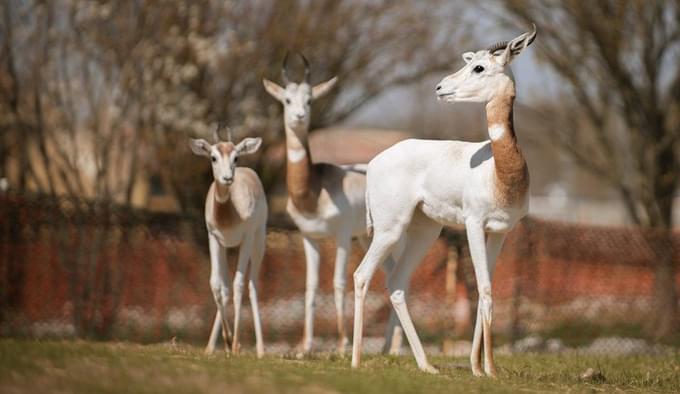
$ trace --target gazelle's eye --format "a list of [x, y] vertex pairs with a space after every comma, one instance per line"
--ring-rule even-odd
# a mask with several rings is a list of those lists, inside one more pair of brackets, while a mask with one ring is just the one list
[[237, 155], [234, 159], [234, 163], [237, 163], [238, 161], [238, 157]]
[[215, 156], [211, 156], [211, 158], [212, 162], [216, 162], [217, 161], [217, 157]]
[[484, 67], [480, 65], [478, 65], [474, 67], [473, 71], [476, 73], [480, 73], [484, 71]]
[[290, 104], [291, 102], [291, 100], [287, 98], [286, 97], [285, 102], [286, 104]]
[[307, 105], [311, 105], [311, 99], [308, 99], [307, 101]]

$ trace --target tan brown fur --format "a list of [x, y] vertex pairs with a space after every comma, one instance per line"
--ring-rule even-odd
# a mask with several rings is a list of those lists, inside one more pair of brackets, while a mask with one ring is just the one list
[[[220, 196], [221, 203], [217, 198], [213, 198], [212, 204], [213, 206], [213, 215], [216, 227], [221, 228], [228, 228], [238, 224], [241, 220], [231, 200], [228, 195], [228, 189], [227, 191], [226, 202]], [[218, 191], [225, 186], [220, 185], [216, 185], [215, 189], [218, 196], [222, 193]]]
[[287, 186], [289, 197], [294, 206], [301, 212], [312, 214], [317, 212], [318, 205], [321, 188], [321, 180], [322, 164], [312, 165], [308, 147], [305, 147], [307, 154], [303, 159], [297, 162], [287, 161]]
[[529, 175], [527, 165], [516, 138], [513, 125], [513, 111], [514, 93], [510, 91], [505, 94], [499, 96], [487, 104], [487, 120], [489, 128], [500, 125], [504, 127], [505, 131], [500, 139], [491, 141], [491, 146], [494, 158], [496, 174], [495, 183], [497, 194], [497, 201], [500, 206], [511, 206], [519, 204], [524, 200], [529, 188]]
[[223, 157], [228, 157], [235, 148], [235, 145], [231, 142], [219, 142], [217, 146], [218, 151], [220, 152]]
[[206, 220], [211, 223], [217, 228], [224, 229], [230, 228], [243, 222], [251, 216], [254, 210], [254, 206], [239, 205], [235, 205], [233, 197], [235, 193], [245, 193], [251, 198], [244, 200], [255, 202], [264, 197], [264, 191], [258, 177], [255, 172], [251, 169], [243, 167], [238, 167], [236, 171], [233, 184], [229, 186], [214, 182], [211, 186], [206, 199]]

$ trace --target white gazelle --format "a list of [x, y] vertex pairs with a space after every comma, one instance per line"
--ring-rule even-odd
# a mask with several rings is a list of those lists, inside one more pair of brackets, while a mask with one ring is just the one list
[[[366, 185], [365, 166], [339, 166], [327, 163], [312, 163], [308, 140], [311, 102], [323, 96], [336, 84], [337, 77], [312, 87], [309, 82], [310, 72], [308, 61], [301, 55], [305, 65], [305, 80], [299, 84], [289, 81], [286, 69], [287, 54], [283, 64], [282, 74], [284, 87], [264, 78], [263, 83], [266, 91], [283, 104], [287, 155], [287, 184], [288, 194], [287, 211], [302, 234], [306, 261], [305, 317], [302, 347], [304, 353], [311, 351], [313, 342], [314, 302], [319, 280], [319, 238], [334, 237], [337, 246], [333, 284], [339, 336], [338, 350], [343, 353], [348, 341], [344, 321], [344, 297], [347, 273], [347, 265], [351, 250], [351, 238], [356, 235], [366, 241], [365, 189]], [[396, 351], [400, 345], [400, 331], [393, 337], [396, 316], [391, 316], [386, 335], [386, 349]]]
[[239, 323], [244, 283], [249, 264], [248, 286], [255, 330], [257, 356], [262, 357], [264, 353], [262, 333], [257, 298], [257, 278], [265, 250], [267, 213], [268, 209], [263, 187], [257, 174], [250, 168], [236, 166], [238, 157], [256, 152], [262, 142], [260, 138], [247, 138], [237, 144], [232, 143], [230, 135], [227, 142], [219, 140], [218, 127], [213, 134], [214, 144], [201, 139], [191, 139], [190, 144], [192, 150], [196, 155], [205, 156], [211, 159], [214, 181], [208, 191], [205, 204], [205, 220], [208, 233], [211, 268], [210, 284], [217, 310], [206, 353], [214, 352], [220, 326], [225, 343], [225, 351], [229, 351], [231, 332], [229, 328], [226, 311], [230, 293], [230, 275], [227, 263], [226, 248], [239, 247], [238, 264], [233, 282], [234, 324], [233, 337], [231, 341], [232, 352], [239, 352]]
[[491, 328], [492, 314], [491, 278], [506, 234], [527, 213], [529, 180], [527, 165], [519, 148], [513, 127], [512, 109], [515, 96], [515, 83], [506, 71], [510, 62], [535, 39], [536, 33], [535, 29], [510, 41], [496, 44], [487, 49], [462, 54], [466, 65], [459, 71], [444, 78], [436, 87], [437, 98], [448, 102], [465, 101], [486, 103], [487, 122], [490, 140], [477, 143], [457, 141], [407, 140], [397, 144], [378, 155], [368, 164], [366, 197], [368, 226], [373, 232], [373, 239], [363, 261], [354, 273], [355, 295], [354, 337], [352, 359], [352, 367], [359, 367], [361, 353], [364, 303], [369, 284], [377, 266], [393, 251], [398, 243], [405, 242], [404, 250], [396, 259], [396, 264], [389, 279], [390, 297], [420, 369], [433, 373], [437, 371], [428, 362], [406, 306], [404, 290], [410, 273], [419, 262], [445, 225], [465, 225], [478, 288], [480, 293], [471, 354], [471, 367], [475, 376], [483, 375], [481, 364], [482, 336], [484, 344], [484, 372], [491, 377], [496, 374], [493, 361]]

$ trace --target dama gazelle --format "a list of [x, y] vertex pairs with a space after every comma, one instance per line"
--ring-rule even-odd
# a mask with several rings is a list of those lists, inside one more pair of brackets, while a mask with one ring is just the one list
[[231, 342], [232, 352], [239, 352], [238, 336], [242, 296], [245, 278], [249, 264], [248, 284], [255, 331], [257, 356], [262, 357], [264, 353], [262, 334], [257, 297], [257, 278], [265, 250], [267, 212], [268, 208], [263, 187], [257, 174], [250, 168], [236, 166], [238, 157], [256, 152], [262, 143], [261, 138], [247, 138], [237, 144], [232, 143], [230, 133], [227, 142], [220, 141], [218, 134], [219, 126], [213, 133], [214, 145], [202, 139], [191, 139], [190, 145], [194, 154], [211, 158], [214, 180], [208, 191], [205, 204], [205, 220], [208, 233], [211, 268], [210, 283], [217, 310], [206, 353], [214, 352], [220, 326], [225, 343], [225, 350], [229, 351], [231, 333], [229, 328], [226, 311], [229, 298], [230, 275], [227, 263], [226, 248], [239, 247], [238, 264], [233, 282], [234, 324], [233, 338]]
[[352, 366], [359, 367], [362, 342], [363, 308], [368, 286], [377, 266], [394, 250], [397, 243], [404, 242], [403, 253], [396, 255], [396, 264], [390, 277], [390, 298], [420, 369], [432, 373], [438, 372], [428, 362], [406, 306], [404, 291], [409, 274], [420, 261], [445, 225], [465, 224], [478, 288], [480, 294], [471, 355], [471, 365], [474, 375], [481, 376], [481, 340], [484, 339], [484, 372], [491, 377], [496, 375], [493, 359], [491, 324], [492, 312], [491, 277], [506, 234], [527, 213], [528, 205], [529, 173], [514, 133], [512, 112], [515, 95], [514, 81], [505, 72], [510, 62], [535, 39], [535, 26], [532, 32], [523, 34], [509, 42], [502, 42], [483, 50], [462, 54], [466, 65], [459, 71], [444, 78], [436, 87], [437, 98], [450, 102], [462, 101], [486, 103], [487, 122], [490, 141], [475, 143], [456, 141], [409, 140], [399, 143], [381, 153], [369, 163], [367, 174], [367, 226], [373, 229], [373, 239], [363, 261], [354, 273], [355, 297], [354, 335]]
[[[287, 211], [302, 234], [306, 261], [305, 319], [301, 351], [309, 353], [313, 345], [314, 302], [318, 284], [320, 257], [318, 239], [324, 237], [334, 237], [337, 246], [333, 284], [339, 336], [338, 351], [343, 354], [348, 341], [344, 321], [344, 297], [347, 273], [347, 264], [351, 251], [352, 236], [359, 236], [366, 243], [365, 210], [365, 168], [359, 165], [339, 166], [327, 163], [312, 163], [308, 140], [311, 102], [325, 95], [338, 82], [336, 77], [312, 87], [310, 83], [310, 70], [308, 61], [301, 55], [305, 68], [304, 80], [300, 83], [290, 82], [287, 73], [287, 54], [284, 60], [282, 70], [283, 87], [267, 79], [262, 80], [266, 91], [283, 104], [287, 155], [287, 186], [288, 192]], [[393, 336], [397, 319], [391, 316], [386, 335], [386, 349], [395, 352], [400, 345], [400, 335]]]

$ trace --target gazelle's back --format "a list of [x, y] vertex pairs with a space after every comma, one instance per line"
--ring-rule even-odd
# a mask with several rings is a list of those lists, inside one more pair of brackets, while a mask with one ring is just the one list
[[[462, 223], [462, 211], [466, 194], [480, 188], [479, 182], [485, 183], [493, 171], [493, 158], [490, 153], [489, 141], [479, 142], [449, 141], [409, 139], [396, 144], [380, 154], [369, 163], [368, 172], [368, 186], [374, 219], [380, 215], [378, 204], [383, 205], [393, 213], [394, 209], [403, 210], [412, 210], [418, 203], [426, 214], [437, 211], [436, 216], [445, 222], [453, 224]], [[382, 200], [379, 196], [386, 196]]]
[[[242, 218], [247, 219], [257, 215], [258, 222], [266, 218], [267, 204], [264, 189], [259, 177], [255, 171], [247, 167], [237, 167], [234, 179], [234, 183], [231, 188], [231, 197], [236, 209]], [[261, 216], [264, 209], [264, 218]]]

